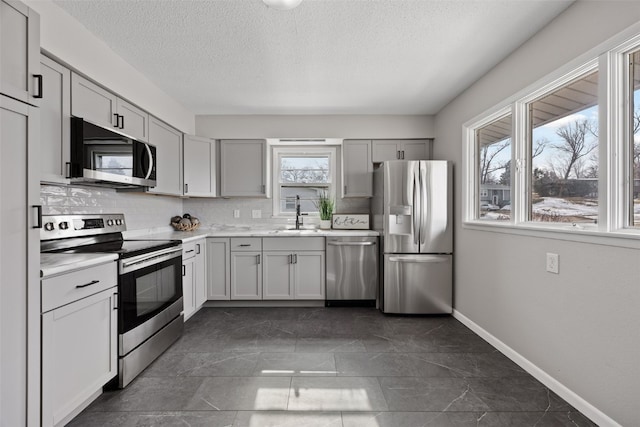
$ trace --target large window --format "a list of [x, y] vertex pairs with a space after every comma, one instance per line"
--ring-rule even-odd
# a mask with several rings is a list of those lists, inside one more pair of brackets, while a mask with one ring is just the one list
[[625, 236], [614, 243], [637, 248], [640, 238], [640, 32], [631, 38], [620, 35], [617, 43], [611, 42], [609, 47], [600, 46], [464, 125], [463, 211], [465, 226], [496, 229], [528, 235], [547, 231], [573, 233], [577, 240], [588, 241], [596, 236], [608, 238]]
[[630, 91], [629, 121], [630, 125], [629, 152], [629, 159], [628, 164], [630, 180], [628, 185], [629, 193], [629, 209], [628, 222], [631, 227], [640, 228], [640, 51], [636, 51], [629, 54], [630, 72], [630, 77], [629, 81]]
[[598, 90], [598, 72], [591, 72], [572, 81], [528, 104], [529, 118], [529, 136], [528, 157], [531, 173], [531, 184], [529, 188], [529, 219], [536, 222], [597, 223], [598, 213]]
[[479, 187], [479, 196], [476, 200], [478, 216], [481, 220], [498, 221], [509, 221], [511, 206], [511, 162], [512, 152], [511, 148], [512, 116], [508, 114], [489, 123], [477, 129], [476, 134], [477, 150], [479, 154], [476, 168]]
[[274, 147], [274, 215], [294, 215], [296, 211], [296, 204], [299, 203], [301, 213], [318, 216], [317, 202], [320, 194], [335, 195], [335, 148], [329, 147], [304, 148], [296, 147]]

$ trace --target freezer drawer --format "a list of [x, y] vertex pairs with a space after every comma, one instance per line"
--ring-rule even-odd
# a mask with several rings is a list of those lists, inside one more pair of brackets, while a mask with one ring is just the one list
[[371, 306], [375, 305], [378, 289], [378, 252], [377, 237], [327, 237], [326, 242], [326, 294], [327, 306], [338, 305], [347, 305], [348, 301], [355, 305], [360, 305], [366, 301]]
[[452, 255], [416, 255], [384, 254], [384, 281], [381, 307], [383, 312], [387, 313], [410, 314], [439, 314], [452, 313]]

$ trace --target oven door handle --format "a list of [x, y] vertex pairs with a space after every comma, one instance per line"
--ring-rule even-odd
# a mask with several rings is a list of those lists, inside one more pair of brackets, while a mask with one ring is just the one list
[[121, 273], [126, 273], [137, 270], [151, 264], [155, 264], [181, 256], [182, 250], [182, 246], [156, 251], [121, 261], [120, 260]]

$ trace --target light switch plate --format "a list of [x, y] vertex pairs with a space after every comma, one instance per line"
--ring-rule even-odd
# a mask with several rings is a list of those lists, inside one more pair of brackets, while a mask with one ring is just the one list
[[554, 253], [547, 253], [546, 256], [546, 271], [551, 273], [558, 274], [559, 274], [559, 255]]
[[252, 211], [252, 218], [255, 219], [260, 219], [262, 217], [261, 214], [261, 210], [259, 209], [255, 209], [253, 210]]
[[235, 209], [233, 212], [233, 217], [236, 218], [240, 218], [240, 211], [239, 209]]

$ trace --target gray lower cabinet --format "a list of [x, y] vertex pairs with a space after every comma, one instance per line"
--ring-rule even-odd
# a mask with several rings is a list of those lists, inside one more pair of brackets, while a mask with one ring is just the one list
[[206, 261], [205, 239], [201, 239], [183, 244], [183, 257], [182, 268], [183, 292], [184, 320], [186, 321], [202, 307], [207, 298]]
[[231, 300], [231, 294], [230, 241], [229, 238], [207, 238], [206, 241], [207, 246], [206, 250], [207, 256], [207, 300]]
[[262, 252], [251, 251], [245, 252], [231, 252], [231, 300], [261, 300], [263, 295], [262, 282], [262, 266], [261, 264]]
[[41, 59], [41, 72], [43, 76], [43, 96], [40, 106], [40, 140], [41, 146], [40, 181], [49, 183], [68, 184], [70, 173], [70, 132], [71, 102], [70, 97], [71, 73], [69, 69], [47, 57], [42, 54]]

